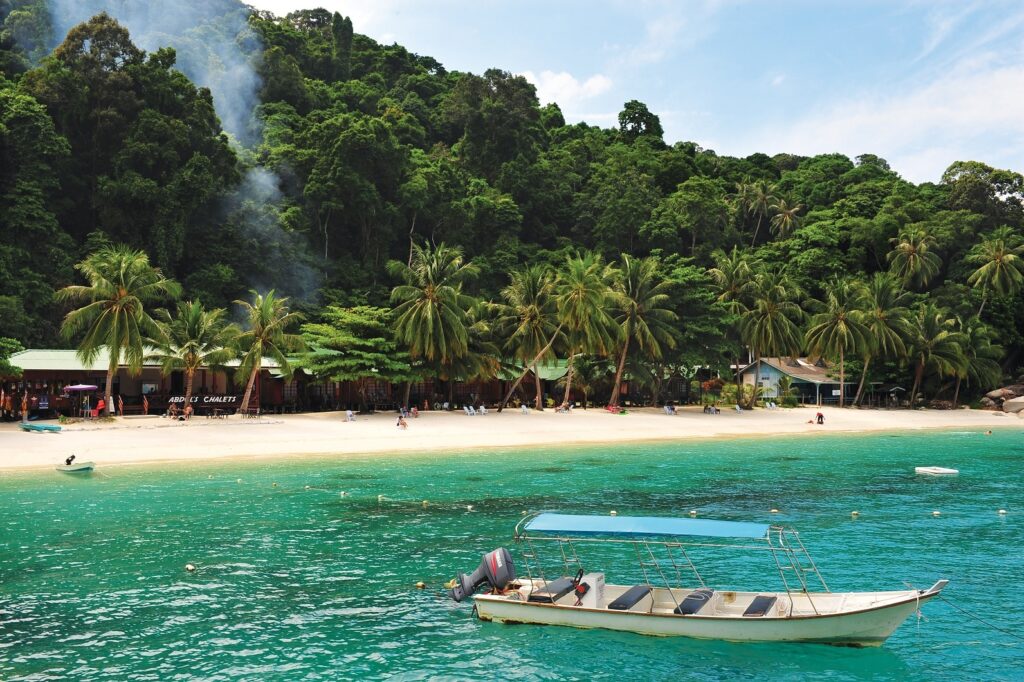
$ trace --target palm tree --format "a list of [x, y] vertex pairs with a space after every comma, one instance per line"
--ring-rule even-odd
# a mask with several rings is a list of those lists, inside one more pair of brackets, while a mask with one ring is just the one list
[[56, 292], [57, 301], [84, 302], [84, 306], [68, 313], [64, 319], [61, 330], [63, 337], [70, 339], [84, 332], [76, 355], [85, 363], [91, 363], [104, 347], [109, 355], [106, 385], [106, 412], [108, 417], [113, 407], [113, 379], [123, 357], [131, 374], [140, 374], [145, 354], [145, 338], [160, 336], [160, 328], [145, 309], [147, 303], [180, 296], [180, 285], [164, 277], [159, 269], [151, 267], [147, 254], [124, 245], [103, 247], [75, 266], [89, 282], [88, 286], [71, 285]]
[[804, 207], [799, 204], [791, 205], [784, 199], [780, 199], [770, 207], [774, 213], [770, 222], [770, 227], [773, 233], [779, 238], [785, 238], [797, 229], [800, 224], [799, 212]]
[[285, 332], [288, 327], [301, 320], [303, 316], [299, 313], [289, 311], [287, 303], [289, 298], [278, 298], [273, 289], [264, 296], [252, 290], [253, 302], [238, 300], [234, 301], [243, 307], [248, 324], [248, 329], [242, 332], [236, 339], [235, 344], [242, 353], [242, 361], [237, 373], [239, 377], [248, 376], [241, 409], [248, 412], [255, 380], [262, 368], [262, 360], [265, 355], [272, 357], [279, 363], [282, 372], [288, 374], [290, 368], [286, 354], [304, 348], [301, 336]]
[[915, 364], [915, 378], [910, 398], [911, 408], [915, 405], [918, 392], [926, 369], [931, 369], [940, 375], [954, 375], [961, 371], [964, 361], [962, 347], [966, 341], [963, 335], [955, 329], [954, 323], [945, 310], [941, 310], [928, 301], [918, 309], [913, 324], [914, 335], [910, 342], [910, 356]]
[[183, 371], [186, 379], [185, 405], [190, 406], [195, 372], [202, 367], [222, 365], [236, 356], [232, 344], [241, 332], [237, 328], [225, 324], [223, 317], [226, 312], [222, 309], [206, 310], [199, 300], [178, 303], [176, 317], [172, 318], [167, 311], [161, 311], [163, 319], [159, 322], [161, 333], [159, 338], [151, 340], [157, 350], [148, 357], [160, 362], [165, 375], [177, 370]]
[[507, 338], [506, 348], [518, 362], [532, 363], [526, 366], [533, 371], [535, 379], [535, 407], [539, 410], [543, 409], [540, 377], [536, 363], [547, 359], [551, 346], [548, 341], [552, 339], [558, 325], [553, 273], [546, 265], [534, 264], [522, 270], [511, 272], [511, 283], [500, 292], [506, 303], [501, 306], [497, 326]]
[[774, 193], [777, 188], [766, 180], [762, 179], [739, 186], [738, 200], [740, 204], [740, 208], [749, 214], [757, 216], [757, 221], [751, 244], [752, 248], [755, 245], [763, 219], [771, 214], [773, 207], [778, 200]]
[[1024, 245], [1020, 236], [1016, 234], [1007, 226], [998, 228], [971, 249], [966, 259], [968, 263], [980, 266], [968, 277], [968, 283], [976, 287], [981, 287], [983, 292], [981, 305], [978, 312], [979, 317], [985, 306], [989, 289], [1006, 296], [1021, 290], [1024, 279]]
[[[730, 253], [719, 250], [712, 254], [717, 266], [708, 271], [717, 288], [717, 300], [725, 305], [730, 313], [741, 319], [743, 313], [747, 311], [750, 300], [750, 293], [754, 278], [754, 273], [760, 264], [759, 260], [750, 257], [748, 253], [739, 251], [735, 245]], [[740, 377], [738, 370], [742, 345], [737, 350], [735, 383], [739, 391]], [[742, 337], [737, 327], [737, 336]]]
[[909, 226], [901, 231], [898, 237], [891, 240], [895, 248], [887, 256], [890, 263], [890, 271], [905, 284], [913, 284], [919, 286], [925, 286], [931, 278], [937, 274], [941, 266], [941, 259], [933, 250], [936, 240], [921, 227]]
[[433, 249], [416, 245], [413, 249], [412, 266], [395, 260], [388, 263], [388, 271], [403, 282], [392, 290], [391, 299], [394, 309], [396, 338], [407, 346], [413, 359], [422, 358], [434, 365], [448, 364], [466, 353], [468, 343], [467, 312], [475, 301], [462, 292], [463, 285], [478, 274], [478, 268], [472, 263], [464, 262], [461, 248], [449, 247], [442, 243]]
[[669, 300], [669, 283], [658, 276], [658, 260], [652, 257], [639, 259], [623, 254], [621, 267], [616, 273], [613, 286], [618, 310], [615, 317], [620, 327], [623, 341], [611, 395], [608, 405], [614, 407], [618, 405], [621, 381], [631, 340], [635, 339], [638, 347], [651, 359], [661, 358], [661, 344], [671, 348], [675, 347], [675, 330], [670, 324], [677, 320], [677, 314], [664, 306]]
[[866, 282], [859, 282], [859, 305], [863, 321], [868, 333], [867, 343], [862, 348], [863, 369], [854, 403], [859, 405], [864, 394], [863, 390], [871, 361], [875, 357], [903, 357], [906, 353], [905, 339], [911, 335], [908, 322], [909, 310], [907, 306], [910, 295], [902, 289], [890, 273], [877, 272]]
[[606, 355], [614, 349], [618, 340], [619, 330], [609, 312], [614, 304], [609, 281], [613, 275], [612, 269], [605, 265], [600, 255], [591, 252], [567, 259], [566, 266], [559, 274], [557, 289], [557, 299], [560, 319], [565, 328], [568, 339], [568, 369], [565, 392], [562, 407], [567, 407], [570, 401], [573, 376], [573, 361], [576, 353], [588, 353]]
[[[802, 309], [792, 300], [798, 293], [798, 289], [788, 281], [785, 276], [778, 277], [762, 271], [756, 274], [751, 285], [751, 305], [742, 315], [740, 323], [741, 336], [753, 352], [756, 359], [756, 376], [760, 378], [761, 358], [766, 355], [775, 356], [793, 355], [800, 351], [801, 341], [798, 322], [803, 316]], [[753, 390], [748, 406], [752, 408], [758, 392]]]
[[840, 387], [839, 408], [845, 407], [845, 353], [862, 351], [866, 348], [868, 340], [868, 331], [861, 319], [856, 288], [847, 280], [835, 280], [826, 286], [826, 295], [822, 311], [814, 316], [805, 336], [808, 348], [813, 355], [839, 356]]
[[998, 360], [1003, 356], [1003, 347], [993, 343], [994, 334], [991, 329], [982, 323], [977, 316], [967, 321], [957, 320], [957, 327], [963, 337], [960, 348], [964, 360], [956, 375], [956, 384], [953, 400], [953, 408], [957, 407], [961, 381], [967, 378], [969, 386], [971, 381], [981, 385], [992, 385], [1000, 380], [1002, 373]]

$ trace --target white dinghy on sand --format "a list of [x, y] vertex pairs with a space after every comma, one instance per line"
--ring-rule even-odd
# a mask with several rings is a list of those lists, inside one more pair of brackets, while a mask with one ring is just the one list
[[[657, 636], [673, 636], [753, 642], [758, 641], [810, 642], [852, 646], [880, 646], [901, 623], [946, 587], [948, 580], [939, 580], [929, 588], [892, 591], [831, 593], [795, 531], [765, 524], [664, 517], [589, 516], [543, 513], [527, 517], [516, 526], [515, 537], [521, 548], [528, 577], [517, 577], [511, 554], [503, 547], [484, 555], [480, 568], [468, 576], [461, 574], [451, 583], [450, 597], [460, 602], [486, 584], [491, 591], [473, 596], [479, 619], [496, 622], [545, 624], [617, 630]], [[690, 552], [719, 548], [767, 551], [781, 578], [782, 591], [736, 591], [709, 587], [691, 560]], [[614, 543], [639, 559], [639, 584], [605, 584], [604, 572], [586, 572], [577, 552], [589, 543]], [[546, 542], [556, 544], [565, 574], [548, 578], [542, 571], [536, 546]], [[808, 588], [811, 580], [821, 585], [816, 592]], [[683, 586], [684, 573], [690, 585]]]

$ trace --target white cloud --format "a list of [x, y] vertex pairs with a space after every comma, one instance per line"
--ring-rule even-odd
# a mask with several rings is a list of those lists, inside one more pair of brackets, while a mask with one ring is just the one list
[[522, 74], [527, 80], [536, 86], [539, 100], [544, 104], [556, 102], [564, 109], [572, 109], [581, 102], [607, 92], [612, 86], [611, 79], [601, 74], [596, 74], [581, 82], [571, 74], [565, 71], [559, 72], [544, 70], [539, 74], [535, 74], [531, 71], [527, 71]]
[[736, 146], [745, 148], [726, 153], [748, 154], [755, 150], [804, 154], [840, 152], [852, 157], [863, 153], [875, 153], [887, 159], [893, 168], [912, 181], [936, 181], [947, 166], [955, 160], [977, 160], [1019, 169], [1024, 167], [1022, 144], [1024, 137], [1024, 65], [980, 68], [973, 64], [899, 94], [865, 93], [857, 98], [833, 103], [781, 127], [764, 127]]
[[785, 74], [780, 74], [771, 79], [771, 86], [776, 87], [782, 85], [786, 78]]

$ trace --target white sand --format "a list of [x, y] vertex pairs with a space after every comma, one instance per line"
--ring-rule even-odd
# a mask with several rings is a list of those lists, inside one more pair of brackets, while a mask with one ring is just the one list
[[947, 428], [987, 429], [1021, 426], [1021, 421], [1012, 415], [976, 410], [938, 411], [893, 411], [823, 408], [825, 425], [807, 423], [818, 410], [813, 408], [762, 410], [704, 415], [699, 407], [687, 407], [674, 417], [654, 408], [631, 411], [626, 415], [612, 415], [601, 409], [574, 410], [572, 414], [557, 414], [552, 410], [524, 415], [515, 409], [473, 417], [460, 413], [424, 412], [404, 430], [397, 428], [395, 414], [357, 415], [356, 422], [346, 423], [342, 412], [266, 417], [260, 422], [233, 417], [224, 421], [195, 418], [187, 423], [152, 417], [118, 419], [111, 423], [66, 425], [60, 434], [22, 432], [16, 424], [0, 424], [0, 469], [52, 467], [70, 454], [103, 465], [177, 460], [190, 461], [223, 458], [290, 457], [331, 454], [403, 453], [578, 443], [627, 442], [703, 438]]

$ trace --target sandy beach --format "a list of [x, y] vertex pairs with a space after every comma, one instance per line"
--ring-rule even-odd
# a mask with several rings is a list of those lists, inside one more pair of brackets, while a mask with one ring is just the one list
[[197, 418], [185, 423], [156, 417], [129, 417], [102, 424], [82, 423], [66, 425], [60, 434], [22, 432], [15, 423], [0, 425], [0, 469], [50, 468], [72, 453], [101, 465], [128, 464], [162, 461], [189, 461], [229, 458], [284, 458], [313, 455], [395, 454], [541, 445], [683, 440], [697, 438], [764, 436], [778, 434], [813, 434], [949, 428], [986, 429], [1023, 426], [1024, 422], [1012, 415], [978, 410], [938, 411], [890, 411], [823, 408], [825, 425], [808, 423], [819, 410], [812, 408], [745, 411], [725, 411], [717, 415], [704, 414], [700, 407], [688, 407], [673, 416], [652, 408], [631, 411], [626, 415], [613, 415], [599, 409], [560, 414], [550, 410], [523, 415], [518, 409], [472, 417], [459, 413], [426, 412], [409, 421], [407, 430], [397, 428], [395, 414], [357, 415], [355, 422], [346, 422], [340, 412], [271, 416], [259, 421], [232, 418], [220, 420]]

